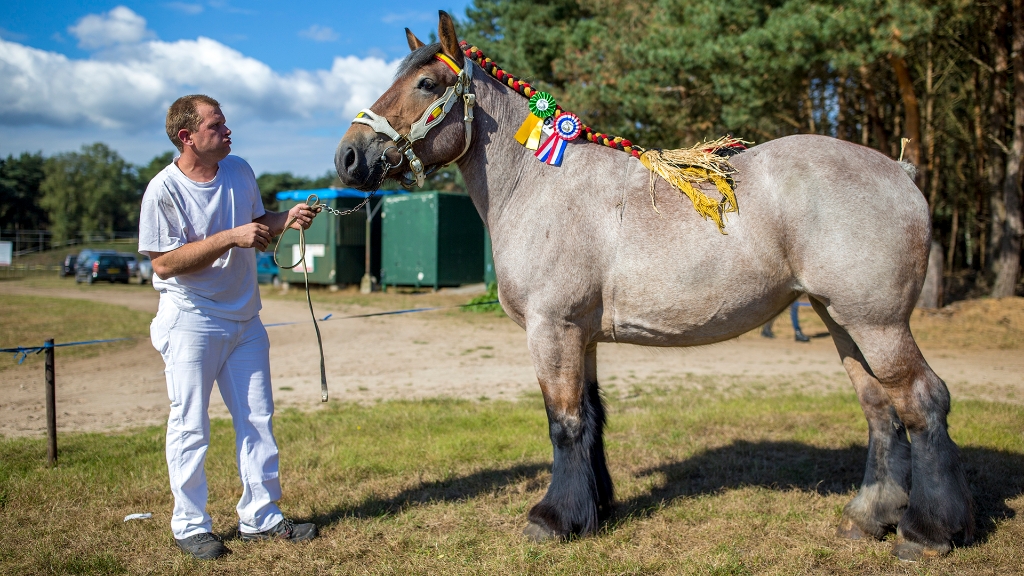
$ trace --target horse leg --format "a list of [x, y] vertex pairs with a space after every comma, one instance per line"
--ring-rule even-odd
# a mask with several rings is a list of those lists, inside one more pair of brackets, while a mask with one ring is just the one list
[[835, 343], [842, 362], [853, 384], [869, 427], [868, 453], [864, 478], [857, 495], [844, 509], [837, 533], [841, 537], [855, 539], [870, 537], [881, 539], [891, 528], [896, 526], [909, 501], [911, 477], [911, 449], [906, 430], [884, 388], [871, 373], [863, 355], [848, 333], [831, 318], [823, 304], [811, 297], [811, 305], [825, 323]]
[[596, 376], [596, 343], [586, 343], [582, 330], [572, 325], [545, 325], [528, 328], [529, 346], [545, 402], [553, 451], [552, 481], [544, 498], [530, 510], [524, 535], [535, 540], [560, 539], [597, 532], [600, 522], [610, 514], [613, 502], [613, 487], [606, 465], [603, 444], [603, 429], [605, 417]]
[[974, 524], [972, 500], [964, 473], [959, 451], [947, 433], [947, 417], [949, 410], [949, 393], [944, 383], [926, 363], [911, 334], [906, 320], [881, 324], [844, 325], [866, 360], [868, 371], [883, 387], [910, 436], [911, 448], [911, 486], [909, 502], [897, 525], [897, 541], [892, 553], [904, 560], [913, 560], [945, 554], [952, 548], [953, 538], [959, 535], [966, 544], [972, 540]]

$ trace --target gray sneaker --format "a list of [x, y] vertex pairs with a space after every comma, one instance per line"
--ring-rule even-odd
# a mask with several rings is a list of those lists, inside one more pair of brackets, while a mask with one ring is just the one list
[[268, 540], [284, 540], [292, 542], [300, 542], [310, 540], [318, 536], [318, 529], [314, 524], [310, 523], [296, 524], [286, 518], [279, 522], [279, 523], [265, 531], [254, 533], [239, 532], [240, 539], [245, 542]]
[[214, 560], [231, 552], [221, 541], [217, 536], [211, 533], [201, 533], [182, 539], [175, 539], [175, 543], [180, 549], [201, 560]]

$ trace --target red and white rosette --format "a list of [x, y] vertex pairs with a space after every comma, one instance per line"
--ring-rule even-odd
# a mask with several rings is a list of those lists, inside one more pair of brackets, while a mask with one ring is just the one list
[[567, 142], [576, 138], [580, 135], [582, 128], [582, 122], [574, 113], [564, 112], [555, 117], [553, 132], [536, 151], [535, 156], [541, 161], [549, 165], [560, 166]]

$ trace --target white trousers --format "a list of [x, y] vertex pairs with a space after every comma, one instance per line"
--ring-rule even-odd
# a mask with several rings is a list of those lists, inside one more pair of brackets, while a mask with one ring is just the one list
[[239, 530], [248, 533], [263, 531], [277, 524], [283, 517], [275, 502], [280, 499], [281, 492], [278, 474], [278, 451], [272, 428], [273, 403], [269, 362], [269, 339], [259, 316], [247, 321], [234, 321], [181, 310], [168, 300], [161, 299], [159, 311], [151, 326], [151, 337], [154, 347], [163, 355], [170, 405], [166, 441], [166, 457], [174, 503], [171, 526], [174, 537], [180, 539], [212, 530], [212, 519], [206, 511], [208, 492], [204, 464], [210, 437], [209, 403], [214, 380], [231, 415], [235, 433], [237, 461], [243, 492], [236, 508], [239, 518]]

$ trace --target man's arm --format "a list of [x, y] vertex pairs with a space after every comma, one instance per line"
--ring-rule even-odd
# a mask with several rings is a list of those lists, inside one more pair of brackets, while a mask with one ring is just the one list
[[254, 219], [254, 222], [267, 226], [273, 237], [283, 232], [287, 223], [292, 217], [296, 218], [295, 222], [290, 226], [295, 229], [308, 229], [311, 224], [314, 217], [319, 210], [315, 212], [306, 203], [301, 203], [296, 205], [286, 212], [274, 212], [268, 211], [258, 218]]
[[149, 252], [154, 273], [162, 279], [167, 279], [180, 275], [195, 272], [208, 267], [230, 249], [235, 247], [246, 248], [255, 248], [263, 252], [269, 244], [272, 237], [269, 227], [257, 222], [241, 226], [220, 232], [200, 241], [188, 243], [168, 252]]
[[262, 251], [266, 249], [272, 238], [283, 231], [287, 222], [294, 216], [296, 220], [291, 227], [308, 229], [316, 213], [305, 203], [293, 207], [287, 212], [267, 212], [252, 223], [217, 233], [201, 241], [188, 243], [169, 252], [149, 252], [154, 273], [163, 279], [198, 271], [210, 266], [228, 250], [235, 247], [252, 248]]

